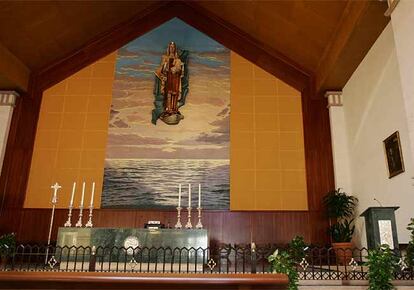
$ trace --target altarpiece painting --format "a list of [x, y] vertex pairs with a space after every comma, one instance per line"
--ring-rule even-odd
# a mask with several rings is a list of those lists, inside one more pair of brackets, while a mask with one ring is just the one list
[[134, 40], [118, 50], [113, 91], [105, 165], [104, 182], [101, 208], [110, 208], [173, 209], [177, 203], [177, 188], [179, 183], [202, 184], [203, 200], [203, 209], [229, 209], [230, 79], [230, 51], [204, 34], [181, 21], [175, 18], [146, 34]]

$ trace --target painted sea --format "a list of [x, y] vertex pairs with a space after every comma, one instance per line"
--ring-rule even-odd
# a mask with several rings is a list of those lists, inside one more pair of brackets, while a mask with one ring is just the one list
[[189, 159], [107, 159], [106, 162], [104, 176], [104, 185], [101, 206], [103, 208], [125, 208], [148, 209], [172, 209], [177, 206], [178, 198], [178, 184], [182, 182], [183, 186], [182, 204], [185, 208], [188, 203], [188, 183], [192, 182], [192, 205], [196, 208], [198, 197], [198, 184], [202, 184], [202, 207], [205, 209], [229, 209], [229, 160], [224, 159], [216, 160], [205, 159], [201, 160]]

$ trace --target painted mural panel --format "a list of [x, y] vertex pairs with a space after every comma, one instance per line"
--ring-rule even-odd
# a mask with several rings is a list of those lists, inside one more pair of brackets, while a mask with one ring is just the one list
[[[205, 209], [229, 209], [229, 135], [230, 93], [230, 51], [212, 39], [178, 19], [173, 19], [159, 27], [119, 49], [116, 65], [106, 158], [101, 208], [135, 208], [150, 209], [175, 208], [177, 203], [177, 188], [179, 183], [202, 184], [203, 192], [202, 202]], [[187, 52], [186, 67], [188, 91], [184, 102], [180, 103], [179, 112], [182, 116], [177, 122], [163, 122], [153, 116], [159, 100], [160, 78], [155, 75], [159, 71], [162, 58], [166, 53], [170, 41], [175, 43], [180, 54]], [[183, 201], [185, 205], [187, 195], [184, 191]], [[193, 195], [195, 205], [197, 196]]]

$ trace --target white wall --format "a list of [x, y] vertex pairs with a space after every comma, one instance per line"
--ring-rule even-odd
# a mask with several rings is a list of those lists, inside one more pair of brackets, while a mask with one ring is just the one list
[[[396, 213], [399, 241], [403, 243], [408, 242], [409, 234], [405, 229], [410, 217], [414, 216], [414, 195], [411, 177], [413, 176], [413, 159], [410, 153], [409, 133], [407, 123], [407, 118], [404, 106], [398, 62], [394, 42], [392, 27], [390, 23], [383, 32], [343, 89], [344, 116], [348, 141], [352, 193], [360, 199], [358, 214], [370, 206], [379, 206], [373, 199], [377, 199], [385, 206], [401, 206]], [[383, 145], [383, 140], [397, 130], [400, 132], [401, 142], [405, 165], [405, 172], [389, 180]], [[357, 224], [356, 245], [366, 245], [365, 226], [363, 218], [358, 218]]]
[[399, 68], [401, 79], [403, 97], [405, 105], [411, 146], [411, 154], [414, 159], [414, 84], [413, 86], [414, 78], [414, 38], [413, 34], [414, 22], [414, 0], [401, 0], [393, 12], [391, 18], [395, 41], [397, 58], [399, 63]]

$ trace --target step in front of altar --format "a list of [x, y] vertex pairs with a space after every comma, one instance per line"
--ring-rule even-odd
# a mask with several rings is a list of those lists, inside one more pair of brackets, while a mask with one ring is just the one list
[[183, 263], [189, 262], [193, 263], [197, 260], [200, 264], [207, 258], [208, 236], [207, 230], [201, 229], [182, 230], [172, 229], [146, 229], [124, 228], [84, 228], [62, 227], [58, 230], [57, 247], [55, 257], [59, 257], [59, 262], [70, 261], [75, 262], [84, 261], [89, 261], [93, 246], [96, 257], [96, 263], [109, 262], [116, 262], [127, 263], [132, 260], [138, 263]]

